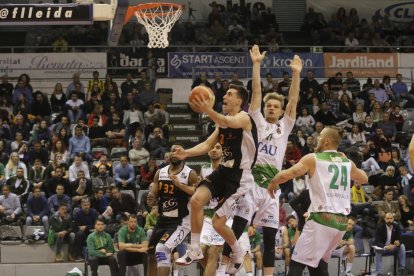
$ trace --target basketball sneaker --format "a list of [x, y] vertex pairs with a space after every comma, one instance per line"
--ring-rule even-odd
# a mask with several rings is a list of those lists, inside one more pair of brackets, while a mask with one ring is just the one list
[[249, 252], [241, 250], [237, 253], [231, 253], [230, 260], [228, 265], [226, 269], [226, 273], [229, 274], [236, 274], [243, 266], [244, 260], [248, 253]]
[[202, 249], [194, 250], [190, 245], [189, 248], [184, 255], [176, 260], [176, 264], [179, 265], [185, 266], [189, 265], [194, 262], [196, 262], [204, 258], [203, 254], [201, 250]]

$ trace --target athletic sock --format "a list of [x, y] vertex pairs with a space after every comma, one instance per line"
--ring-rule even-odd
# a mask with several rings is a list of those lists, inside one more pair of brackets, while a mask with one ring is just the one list
[[196, 251], [200, 251], [200, 235], [201, 237], [200, 233], [191, 233], [191, 248]]
[[228, 264], [220, 263], [219, 262], [219, 266], [216, 271], [216, 276], [223, 276], [227, 273], [225, 273], [227, 265]]
[[349, 273], [351, 272], [352, 268], [352, 263], [347, 263], [346, 266], [346, 272]]
[[253, 273], [251, 272], [246, 272], [246, 276], [253, 276]]
[[179, 270], [177, 269], [178, 270], [173, 270], [173, 276], [178, 276], [179, 274]]
[[262, 276], [262, 269], [258, 269], [256, 273], [256, 276]]
[[239, 244], [237, 240], [236, 241], [234, 244], [230, 245], [231, 249], [233, 254], [238, 254], [240, 251], [241, 250]]

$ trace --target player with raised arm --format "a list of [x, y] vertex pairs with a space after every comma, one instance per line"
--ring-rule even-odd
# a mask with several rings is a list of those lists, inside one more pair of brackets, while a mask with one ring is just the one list
[[288, 275], [293, 276], [302, 275], [303, 270], [307, 265], [311, 275], [319, 276], [328, 275], [327, 264], [332, 252], [342, 239], [347, 227], [347, 216], [350, 212], [350, 189], [351, 179], [360, 183], [367, 183], [368, 179], [367, 175], [342, 153], [336, 152], [342, 138], [343, 130], [333, 126], [328, 126], [323, 129], [319, 138], [316, 153], [312, 153], [305, 156], [296, 164], [290, 168], [279, 172], [271, 181], [268, 187], [269, 196], [274, 197], [279, 185], [294, 178], [309, 173], [309, 189], [311, 204], [308, 211], [309, 217], [297, 242], [293, 252]]
[[147, 200], [148, 205], [152, 207], [157, 204], [158, 198], [158, 205], [159, 215], [149, 242], [149, 261], [148, 276], [166, 276], [170, 275], [171, 257], [172, 250], [183, 241], [190, 231], [189, 205], [189, 200], [195, 189], [195, 185], [198, 181], [198, 177], [196, 172], [186, 165], [173, 154], [178, 148], [183, 149], [181, 145], [175, 144], [171, 147], [170, 165], [158, 170], [154, 177], [154, 184], [148, 195]]
[[[203, 255], [200, 246], [200, 238], [204, 217], [204, 207], [213, 198], [219, 198], [219, 202], [212, 220], [213, 226], [217, 232], [231, 247], [234, 263], [241, 265], [246, 254], [241, 248], [233, 231], [226, 224], [227, 219], [232, 216], [239, 201], [254, 186], [251, 169], [256, 160], [257, 150], [257, 133], [255, 124], [249, 115], [242, 110], [248, 99], [247, 91], [243, 87], [231, 85], [223, 98], [223, 112], [228, 115], [220, 114], [214, 111], [209, 100], [198, 98], [192, 104], [198, 110], [205, 113], [216, 123], [217, 127], [207, 140], [188, 150], [178, 149], [175, 155], [182, 159], [205, 154], [219, 142], [223, 151], [222, 164], [205, 179], [201, 181], [190, 201], [191, 209], [191, 243], [185, 255], [177, 260], [176, 264], [188, 265], [195, 261], [203, 259]], [[243, 231], [246, 225], [239, 225]]]
[[[257, 185], [245, 196], [234, 219], [234, 225], [251, 220], [254, 213], [257, 210], [253, 224], [263, 228], [264, 253], [263, 256], [264, 276], [273, 275], [274, 271], [275, 247], [275, 239], [279, 223], [279, 196], [280, 192], [277, 192], [275, 198], [271, 198], [266, 189], [269, 182], [282, 168], [283, 160], [289, 135], [294, 127], [296, 118], [296, 110], [299, 94], [300, 78], [300, 74], [302, 67], [302, 62], [296, 54], [291, 62], [290, 67], [292, 71], [292, 82], [289, 91], [289, 100], [284, 111], [283, 106], [284, 101], [283, 96], [276, 93], [268, 93], [264, 98], [264, 117], [260, 110], [262, 99], [260, 73], [260, 65], [265, 56], [266, 52], [260, 53], [258, 45], [254, 45], [250, 51], [250, 55], [253, 63], [252, 82], [252, 98], [249, 113], [256, 124], [258, 132], [259, 142], [258, 155], [256, 163], [252, 170], [254, 180]], [[238, 269], [231, 264], [227, 268], [227, 273], [234, 273]], [[223, 256], [229, 256], [229, 248], [225, 245], [223, 251]], [[223, 257], [222, 266], [226, 263], [225, 257]], [[284, 115], [281, 120], [282, 113]]]

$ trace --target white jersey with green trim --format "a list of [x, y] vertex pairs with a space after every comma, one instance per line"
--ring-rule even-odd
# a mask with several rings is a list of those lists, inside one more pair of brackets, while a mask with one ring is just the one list
[[350, 212], [350, 176], [352, 165], [349, 159], [340, 154], [336, 151], [326, 151], [319, 153], [314, 153], [316, 164], [313, 176], [309, 178], [309, 189], [311, 201], [309, 212], [314, 213], [321, 212], [325, 212], [348, 215]]
[[257, 159], [252, 171], [255, 181], [260, 186], [266, 188], [271, 179], [282, 169], [283, 161], [286, 150], [288, 138], [295, 124], [295, 119], [291, 118], [286, 114], [284, 116], [278, 123], [270, 123], [266, 121], [262, 113], [258, 110], [249, 113], [255, 123], [257, 128], [259, 144], [258, 145], [258, 154]]

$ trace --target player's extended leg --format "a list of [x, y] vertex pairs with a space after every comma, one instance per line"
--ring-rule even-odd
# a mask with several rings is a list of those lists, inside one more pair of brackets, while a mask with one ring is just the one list
[[154, 254], [149, 254], [148, 257], [148, 263], [147, 272], [147, 276], [157, 276], [158, 271], [157, 268], [157, 262]]
[[211, 192], [207, 187], [202, 185], [203, 186], [199, 186], [191, 198], [190, 203], [191, 208], [190, 212], [191, 232], [191, 243], [185, 255], [178, 259], [177, 259], [176, 263], [179, 265], [188, 265], [195, 261], [203, 259], [203, 256], [200, 245], [200, 236], [204, 219], [204, 206], [210, 201], [211, 197]]
[[275, 255], [275, 241], [277, 230], [277, 229], [269, 227], [263, 227], [263, 244], [264, 242], [263, 258], [264, 274], [265, 276], [269, 276], [273, 275], [274, 271]]
[[[223, 248], [222, 258], [220, 264], [221, 268], [219, 267], [220, 271], [227, 266], [229, 262], [230, 252], [237, 255], [231, 258], [235, 259], [234, 260], [233, 265], [234, 268], [227, 269], [227, 273], [234, 274], [241, 269], [243, 262], [244, 256], [246, 255], [245, 252], [241, 252], [242, 250], [239, 245], [238, 240], [243, 233], [249, 221], [241, 217], [237, 216], [234, 217], [232, 226], [231, 230], [226, 224], [226, 217], [224, 216], [219, 218], [216, 214], [213, 218], [213, 225], [215, 229], [223, 238], [226, 242]], [[223, 230], [223, 234], [219, 232]], [[216, 218], [216, 224], [214, 223]], [[215, 228], [219, 226], [219, 229]]]
[[207, 262], [203, 276], [215, 276], [216, 274], [217, 266], [217, 262], [219, 258], [221, 250], [222, 250], [222, 246], [213, 245], [208, 248], [207, 256]]
[[170, 274], [171, 263], [172, 256], [171, 251], [166, 245], [162, 243], [158, 243], [156, 247], [156, 251], [155, 256], [156, 256], [158, 272], [158, 276], [169, 276]]

